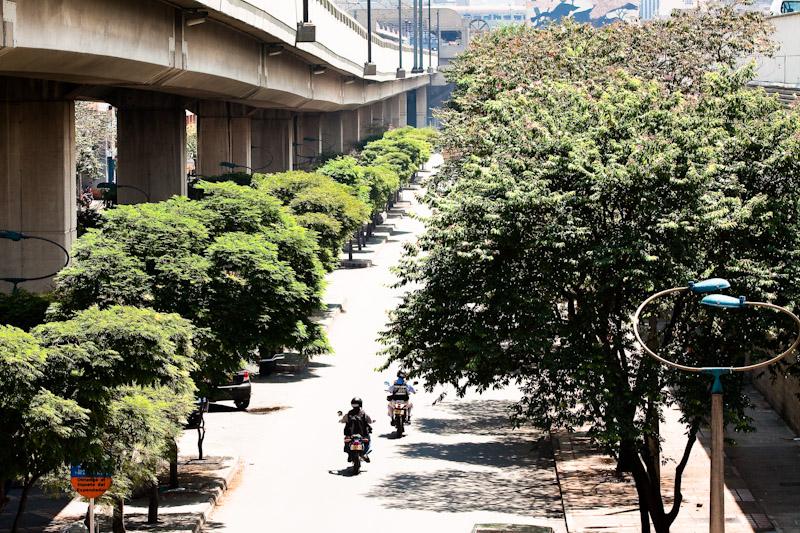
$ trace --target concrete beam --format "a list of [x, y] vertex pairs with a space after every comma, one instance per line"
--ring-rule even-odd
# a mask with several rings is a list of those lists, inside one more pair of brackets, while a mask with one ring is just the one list
[[[76, 200], [74, 103], [60, 98], [61, 85], [53, 82], [30, 80], [0, 79], [0, 228], [49, 239], [69, 250], [76, 236]], [[36, 277], [56, 272], [63, 266], [66, 259], [64, 253], [52, 244], [38, 240], [12, 241], [0, 238], [0, 277]], [[21, 283], [20, 288], [36, 292], [48, 291], [51, 287], [52, 279]], [[12, 287], [8, 283], [0, 282], [0, 291], [9, 291]]]
[[208, 176], [231, 172], [230, 168], [220, 166], [220, 162], [232, 162], [242, 167], [237, 170], [245, 171], [252, 166], [251, 118], [248, 109], [244, 106], [222, 102], [199, 102], [197, 111], [198, 119], [198, 160], [197, 171], [199, 175]]
[[114, 98], [118, 111], [118, 153], [117, 182], [120, 186], [118, 193], [119, 202], [123, 204], [163, 201], [175, 195], [187, 195], [186, 162], [186, 111], [180, 99], [166, 94], [122, 89]]
[[255, 172], [267, 173], [288, 171], [294, 169], [294, 130], [293, 115], [287, 111], [273, 110], [262, 110], [252, 115], [251, 120], [252, 166]]

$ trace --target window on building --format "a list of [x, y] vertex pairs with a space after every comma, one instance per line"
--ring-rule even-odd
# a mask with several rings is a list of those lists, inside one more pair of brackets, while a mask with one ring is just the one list
[[789, 13], [800, 12], [800, 1], [785, 1], [781, 3], [780, 12], [783, 13]]

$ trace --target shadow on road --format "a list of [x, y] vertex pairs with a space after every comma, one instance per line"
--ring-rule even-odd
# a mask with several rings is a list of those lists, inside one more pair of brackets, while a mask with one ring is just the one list
[[[345, 477], [355, 477], [352, 471], [352, 467], [348, 467], [343, 469], [335, 470], [329, 470], [329, 474], [334, 475]], [[367, 471], [362, 468], [361, 473], [365, 473]]]
[[[491, 400], [444, 402], [439, 405], [440, 418], [417, 418], [414, 429], [423, 435], [448, 437], [447, 442], [406, 443], [399, 445], [398, 452], [410, 460], [431, 460], [452, 462], [454, 466], [416, 472], [412, 471], [386, 476], [368, 496], [383, 499], [386, 507], [410, 508], [420, 510], [457, 513], [479, 511], [502, 512], [527, 516], [561, 518], [563, 514], [559, 489], [555, 478], [552, 445], [550, 440], [529, 431], [519, 432], [512, 429], [508, 415], [511, 402]], [[457, 441], [457, 435], [464, 435], [464, 442]], [[483, 437], [475, 443], [475, 436]]]

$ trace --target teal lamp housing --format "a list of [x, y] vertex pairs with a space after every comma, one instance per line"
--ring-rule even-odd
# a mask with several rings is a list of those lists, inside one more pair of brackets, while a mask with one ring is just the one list
[[713, 294], [703, 297], [700, 303], [707, 306], [712, 307], [732, 309], [733, 308], [740, 308], [744, 306], [746, 301], [745, 296], [739, 296], [738, 298], [726, 295], [718, 294]]
[[693, 281], [689, 283], [689, 289], [695, 293], [705, 293], [723, 290], [730, 288], [730, 284], [729, 281], [721, 278], [712, 278], [696, 282]]

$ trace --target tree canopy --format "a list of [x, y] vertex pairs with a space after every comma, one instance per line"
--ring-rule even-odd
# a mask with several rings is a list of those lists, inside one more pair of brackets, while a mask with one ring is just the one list
[[[630, 317], [640, 302], [655, 291], [712, 276], [725, 277], [747, 297], [794, 305], [797, 295], [798, 206], [800, 202], [800, 116], [760, 90], [745, 88], [752, 70], [730, 71], [738, 54], [763, 48], [764, 17], [716, 7], [642, 25], [595, 29], [569, 22], [543, 30], [515, 27], [481, 36], [448, 73], [457, 84], [451, 103], [441, 114], [444, 130], [440, 142], [449, 157], [426, 199], [434, 208], [427, 231], [401, 265], [401, 285], [411, 285], [384, 334], [388, 358], [424, 377], [428, 385], [451, 384], [460, 392], [517, 383], [524, 392], [514, 414], [542, 429], [588, 429], [590, 436], [618, 461], [619, 470], [632, 473], [639, 493], [643, 530], [668, 531], [681, 505], [680, 482], [676, 483], [675, 505], [667, 511], [660, 493], [659, 421], [664, 405], [679, 404], [689, 433], [687, 455], [707, 414], [707, 381], [661, 368], [645, 357], [632, 340]], [[654, 310], [646, 325], [648, 342], [669, 352], [675, 360], [700, 366], [729, 365], [753, 355], [750, 347], [776, 348], [787, 325], [769, 314], [745, 312], [727, 316], [704, 310], [691, 297]], [[748, 428], [741, 375], [726, 380], [726, 419], [738, 429]], [[672, 46], [689, 38], [698, 46], [693, 51]], [[728, 27], [725, 43], [710, 33]]]

